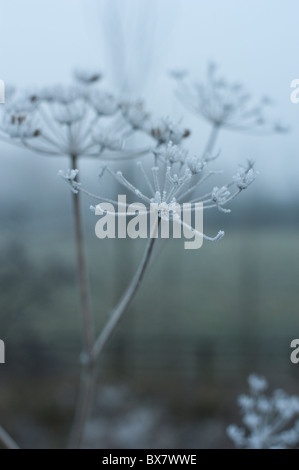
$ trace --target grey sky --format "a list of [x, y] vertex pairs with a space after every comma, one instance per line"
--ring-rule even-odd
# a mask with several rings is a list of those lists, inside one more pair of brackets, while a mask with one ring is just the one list
[[[261, 137], [249, 137], [223, 132], [219, 145], [229, 170], [233, 171], [238, 162], [242, 162], [248, 157], [254, 158], [261, 173], [256, 191], [264, 191], [267, 198], [299, 197], [298, 173], [299, 167], [298, 153], [299, 107], [290, 103], [290, 81], [299, 77], [299, 31], [298, 27], [299, 3], [289, 0], [202, 0], [0, 0], [0, 78], [21, 87], [28, 87], [68, 81], [74, 66], [98, 67], [106, 73], [107, 81], [114, 88], [125, 89], [130, 93], [147, 97], [148, 106], [156, 115], [180, 117], [194, 129], [191, 145], [192, 151], [202, 147], [207, 136], [208, 128], [202, 120], [194, 118], [177, 101], [173, 94], [173, 85], [166, 72], [173, 68], [181, 67], [190, 69], [195, 80], [205, 73], [207, 62], [213, 60], [218, 63], [223, 74], [234, 81], [242, 81], [250, 91], [258, 97], [265, 94], [272, 96], [277, 104], [272, 113], [292, 127], [292, 133], [286, 136]], [[37, 163], [37, 156], [25, 155], [1, 143], [2, 189], [10, 196], [10, 177], [17, 164], [26, 175], [36, 175], [40, 172], [51, 170], [55, 179], [55, 163], [44, 160]]]

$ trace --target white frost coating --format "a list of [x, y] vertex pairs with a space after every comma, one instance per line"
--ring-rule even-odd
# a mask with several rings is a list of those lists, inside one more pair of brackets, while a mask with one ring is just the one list
[[227, 430], [228, 435], [232, 440], [236, 447], [250, 449], [285, 449], [298, 447], [299, 443], [299, 420], [295, 420], [299, 415], [299, 397], [295, 396], [291, 396], [281, 390], [274, 391], [272, 395], [265, 395], [268, 385], [265, 378], [255, 375], [251, 375], [248, 380], [249, 385], [250, 395], [241, 395], [238, 400], [239, 405], [243, 416], [243, 423], [244, 427], [239, 427], [235, 425], [229, 426]]
[[[113, 171], [107, 167], [103, 167], [100, 171], [100, 179], [106, 173], [110, 174], [118, 183], [144, 203], [142, 217], [146, 213], [152, 217], [152, 206], [158, 207], [156, 214], [161, 223], [161, 228], [165, 238], [168, 238], [169, 227], [165, 227], [165, 223], [173, 222], [174, 228], [174, 238], [179, 238], [176, 224], [180, 222], [180, 229], [188, 239], [194, 238], [194, 245], [200, 247], [203, 239], [210, 241], [218, 241], [225, 235], [222, 230], [214, 237], [210, 237], [204, 234], [202, 228], [202, 210], [216, 208], [225, 213], [231, 210], [223, 208], [245, 189], [245, 184], [241, 189], [239, 178], [237, 184], [234, 180], [222, 187], [216, 187], [200, 196], [196, 195], [202, 184], [218, 172], [205, 170], [213, 159], [198, 157], [193, 157], [191, 163], [186, 150], [169, 142], [153, 152], [155, 162], [155, 166], [145, 167], [142, 162], [138, 162], [138, 167], [144, 182], [142, 190], [124, 176], [123, 171]], [[127, 209], [127, 203], [121, 209], [118, 202], [90, 193], [76, 182], [76, 176], [70, 172], [62, 175], [74, 192], [82, 191], [94, 199], [103, 203], [113, 204], [116, 209], [112, 211], [114, 216], [123, 219], [123, 209]], [[240, 177], [244, 181], [249, 182], [253, 169], [252, 162], [246, 167]], [[186, 210], [187, 205], [191, 216], [187, 217], [184, 209], [184, 218], [178, 216], [183, 206]], [[189, 250], [192, 242], [188, 242]], [[194, 216], [192, 221], [191, 214]]]
[[[57, 85], [16, 94], [3, 109], [3, 119], [0, 125], [0, 138], [15, 140], [17, 144], [44, 155], [59, 156], [68, 156], [72, 158], [89, 157], [102, 159], [121, 160], [133, 159], [147, 154], [155, 145], [154, 137], [145, 148], [129, 148], [127, 141], [132, 138], [137, 130], [142, 132], [148, 137], [149, 133], [147, 128], [143, 130], [140, 106], [130, 104], [125, 106], [122, 100], [111, 93], [99, 88], [98, 83], [101, 77], [100, 72], [76, 71], [75, 76], [77, 83], [69, 86]], [[135, 118], [136, 122], [132, 129], [132, 123]]]
[[185, 80], [187, 73], [184, 71], [175, 71], [170, 75], [177, 81], [177, 95], [180, 100], [188, 109], [204, 118], [217, 128], [223, 127], [235, 131], [239, 131], [247, 133], [259, 133], [263, 134], [280, 133], [286, 132], [288, 129], [276, 121], [269, 120], [267, 116], [267, 108], [273, 103], [269, 98], [263, 97], [255, 102], [241, 83], [230, 83], [221, 76], [216, 65], [212, 63], [208, 68], [206, 81], [202, 81], [195, 84]]

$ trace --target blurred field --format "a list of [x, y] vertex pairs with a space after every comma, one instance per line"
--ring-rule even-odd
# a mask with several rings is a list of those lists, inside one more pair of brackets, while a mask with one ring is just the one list
[[[100, 405], [95, 407], [95, 417], [89, 432], [88, 446], [133, 446], [132, 442], [117, 440], [115, 429], [107, 424], [116, 413], [120, 421], [138, 429], [145, 416], [151, 416], [152, 421], [139, 443], [143, 447], [148, 440], [152, 446], [187, 447], [231, 446], [225, 436], [225, 427], [232, 419], [237, 419], [235, 399], [239, 391], [246, 389], [246, 375], [253, 371], [268, 375], [278, 387], [286, 384], [297, 393], [298, 381], [297, 368], [289, 363], [290, 341], [299, 334], [298, 301], [298, 229], [253, 230], [245, 229], [230, 228], [225, 239], [217, 244], [205, 243], [203, 248], [196, 252], [184, 251], [182, 241], [170, 241], [157, 247], [156, 258], [135, 301], [104, 354], [99, 372], [99, 401], [106, 386], [117, 391], [127, 387], [133, 405], [127, 410], [127, 397], [118, 403], [118, 413], [109, 410], [102, 414]], [[1, 238], [0, 273], [1, 294], [0, 299], [1, 338], [6, 342], [7, 364], [0, 370], [1, 398], [0, 411], [3, 420], [29, 448], [33, 438], [36, 446], [62, 446], [71, 416], [77, 382], [80, 335], [74, 249], [72, 237], [65, 230], [25, 230], [23, 239], [4, 230]], [[93, 305], [99, 330], [134, 271], [144, 248], [144, 241], [97, 241], [89, 231], [86, 244], [92, 283]], [[156, 432], [161, 425], [169, 439], [166, 443]], [[189, 436], [198, 436], [196, 443]]]
[[[297, 248], [298, 238], [297, 229], [285, 231], [281, 229], [255, 232], [248, 229], [238, 233], [234, 228], [221, 242], [214, 244], [205, 243], [203, 248], [195, 252], [183, 250], [183, 241], [160, 242], [155, 259], [131, 310], [119, 329], [125, 338], [128, 334], [131, 340], [155, 335], [156, 339], [175, 336], [199, 337], [203, 335], [213, 337], [248, 335], [267, 337], [294, 334], [297, 319], [298, 285], [297, 279], [299, 256]], [[58, 237], [56, 231], [42, 235], [34, 235], [22, 241], [1, 240], [1, 263], [0, 268], [2, 337], [24, 339], [27, 330], [46, 346], [51, 347], [51, 343], [70, 339], [77, 340], [79, 327], [77, 309], [75, 253], [72, 239], [66, 234]], [[86, 242], [92, 288], [93, 306], [96, 315], [97, 325], [100, 328], [137, 266], [145, 245], [145, 241], [100, 241], [92, 237]]]

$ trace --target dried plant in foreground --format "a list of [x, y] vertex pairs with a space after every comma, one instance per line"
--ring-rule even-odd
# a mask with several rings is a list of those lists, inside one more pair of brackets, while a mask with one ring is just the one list
[[277, 133], [285, 133], [288, 129], [278, 121], [273, 121], [267, 117], [267, 108], [272, 105], [272, 100], [265, 96], [256, 102], [241, 83], [230, 83], [220, 75], [217, 66], [212, 62], [208, 68], [206, 81], [197, 82], [194, 84], [189, 84], [187, 80], [188, 71], [171, 71], [171, 76], [176, 80], [177, 86], [176, 94], [185, 107], [195, 114], [202, 117], [211, 124], [212, 128], [209, 140], [205, 149], [205, 153], [212, 152], [215, 145], [221, 129], [226, 129], [247, 134], [270, 135]]
[[283, 449], [294, 448], [299, 445], [299, 419], [295, 420], [299, 415], [299, 397], [295, 396], [291, 396], [282, 390], [275, 390], [272, 395], [266, 395], [268, 384], [265, 378], [254, 375], [250, 375], [248, 380], [250, 395], [241, 395], [238, 400], [243, 418], [243, 427], [232, 425], [228, 427], [227, 433], [234, 443], [237, 448], [250, 449]]
[[[128, 160], [146, 155], [151, 147], [147, 146], [141, 149], [129, 148], [131, 138], [138, 133], [143, 133], [155, 142], [150, 130], [149, 117], [142, 103], [124, 101], [97, 87], [102, 77], [100, 72], [76, 71], [75, 76], [77, 83], [69, 86], [55, 86], [34, 91], [30, 93], [15, 94], [6, 105], [0, 129], [0, 140], [50, 157], [63, 156], [68, 157], [73, 171], [78, 168], [80, 159], [93, 158], [108, 160]], [[91, 399], [94, 377], [94, 362], [93, 353], [94, 335], [93, 316], [90, 308], [88, 279], [84, 248], [80, 198], [74, 195], [73, 200], [77, 254], [77, 259], [83, 333], [82, 374], [77, 413], [70, 447], [80, 447], [81, 434], [76, 431], [85, 423]]]
[[[115, 172], [105, 167], [101, 170], [100, 179], [109, 174], [112, 177], [139, 200], [143, 202], [149, 211], [151, 203], [157, 203], [160, 207], [158, 225], [166, 218], [170, 220], [173, 215], [173, 204], [187, 202], [195, 204], [200, 201], [206, 210], [215, 208], [224, 213], [229, 213], [228, 204], [253, 183], [257, 174], [251, 162], [239, 171], [228, 184], [220, 186], [212, 186], [210, 190], [198, 196], [194, 196], [199, 188], [212, 177], [220, 172], [207, 169], [214, 159], [190, 157], [184, 149], [170, 142], [161, 146], [153, 153], [154, 165], [148, 169], [142, 162], [138, 163], [140, 174], [147, 192], [145, 193], [142, 188], [137, 188], [120, 172]], [[155, 242], [157, 238], [155, 233], [150, 236], [142, 259], [134, 277], [116, 307], [112, 312], [106, 325], [97, 338], [92, 349], [92, 356], [94, 361], [98, 360], [106, 344], [137, 293], [142, 282], [152, 257]], [[83, 193], [99, 203], [106, 202], [117, 206], [117, 202], [102, 196], [95, 195], [86, 190], [77, 180], [78, 171], [71, 170], [66, 173], [60, 172], [60, 174], [70, 186], [74, 194]], [[210, 241], [217, 241], [223, 237], [224, 232], [220, 231], [215, 238], [201, 234], [197, 234]], [[191, 231], [195, 232], [190, 219], [187, 223], [183, 222]], [[81, 426], [80, 434], [83, 435], [84, 430]], [[159, 227], [155, 226], [155, 231], [158, 232]], [[123, 213], [115, 215], [122, 217]]]

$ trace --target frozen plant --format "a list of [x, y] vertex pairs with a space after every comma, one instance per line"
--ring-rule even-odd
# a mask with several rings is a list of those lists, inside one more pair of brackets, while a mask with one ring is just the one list
[[[129, 140], [138, 132], [151, 137], [151, 146], [155, 147], [156, 143], [149, 130], [149, 116], [141, 102], [125, 102], [98, 86], [103, 76], [99, 71], [76, 70], [75, 75], [76, 83], [69, 86], [54, 86], [20, 94], [12, 94], [4, 110], [0, 127], [0, 139], [20, 147], [52, 157], [65, 156], [69, 158], [71, 169], [68, 176], [73, 182], [77, 180], [78, 175], [79, 159], [94, 158], [110, 161], [132, 159], [148, 154], [150, 145], [141, 149], [129, 148]], [[80, 200], [77, 193], [73, 195], [73, 207], [75, 226], [80, 299], [83, 334], [82, 371], [81, 385], [88, 378], [89, 387], [83, 387], [79, 394], [80, 398], [76, 415], [71, 447], [79, 447], [81, 436], [76, 430], [81, 429], [88, 411], [86, 405], [90, 400], [94, 371], [93, 363], [94, 327], [93, 317], [90, 309], [88, 280], [83, 238], [83, 233]]]
[[[102, 77], [101, 72], [77, 70], [75, 74], [76, 83], [69, 86], [54, 86], [15, 96], [6, 106], [0, 129], [0, 138], [5, 141], [50, 157], [65, 156], [70, 159], [71, 170], [67, 173], [66, 179], [79, 186], [78, 177], [79, 160], [89, 158], [107, 161], [128, 160], [147, 155], [151, 149], [160, 147], [172, 139], [179, 143], [191, 134], [166, 119], [157, 125], [151, 123], [150, 116], [142, 102], [124, 100], [117, 97], [99, 87]], [[94, 321], [90, 306], [87, 270], [85, 257], [80, 200], [78, 193], [75, 189], [73, 196], [73, 206], [75, 225], [78, 270], [83, 336], [83, 351], [81, 356], [82, 368], [81, 388], [76, 416], [70, 445], [73, 449], [79, 447], [82, 439], [82, 428], [86, 421], [94, 379]], [[144, 136], [149, 143], [141, 149], [129, 144], [137, 134]]]
[[[152, 204], [156, 204], [164, 208], [160, 215], [160, 219], [167, 213], [171, 214], [173, 208], [176, 204], [181, 205], [185, 203], [193, 204], [202, 203], [204, 210], [215, 208], [224, 213], [231, 213], [227, 205], [254, 182], [257, 175], [252, 162], [241, 168], [230, 182], [220, 187], [214, 186], [203, 194], [197, 194], [198, 189], [211, 178], [222, 172], [208, 168], [214, 160], [207, 157], [189, 157], [188, 151], [170, 142], [168, 144], [160, 147], [153, 152], [153, 166], [149, 168], [140, 161], [137, 162], [143, 187], [136, 187], [119, 171], [113, 171], [108, 167], [103, 167], [100, 174], [100, 179], [107, 173], [128, 191], [145, 204], [149, 215]], [[114, 201], [103, 196], [92, 194], [76, 181], [76, 173], [68, 171], [67, 173], [60, 172], [60, 174], [71, 187], [73, 192], [83, 192], [100, 203], [105, 202], [112, 203], [119, 206], [119, 202]], [[204, 235], [205, 239], [212, 241], [219, 240], [224, 234], [221, 230], [215, 238], [211, 238]], [[123, 216], [123, 213], [116, 213], [116, 216]], [[194, 231], [191, 225], [189, 228]]]
[[178, 70], [171, 72], [171, 76], [177, 81], [177, 89], [176, 93], [181, 102], [190, 110], [194, 113], [201, 116], [209, 122], [212, 126], [212, 131], [206, 148], [206, 152], [212, 152], [220, 130], [224, 128], [234, 131], [238, 131], [250, 134], [263, 134], [282, 133], [287, 131], [287, 128], [277, 121], [273, 122], [267, 118], [266, 109], [272, 104], [272, 100], [266, 96], [255, 102], [248, 91], [239, 83], [230, 83], [220, 75], [216, 65], [213, 63], [208, 66], [206, 82], [198, 82], [194, 84], [189, 84], [186, 78], [187, 72]]
[[248, 379], [250, 394], [240, 396], [238, 401], [243, 417], [243, 423], [244, 427], [239, 427], [235, 425], [229, 426], [227, 430], [228, 435], [232, 440], [237, 448], [252, 449], [281, 449], [296, 448], [299, 444], [299, 420], [295, 418], [299, 416], [299, 397], [289, 395], [282, 390], [275, 390], [272, 395], [266, 395], [268, 384], [265, 378], [254, 375], [250, 375]]
[[[188, 152], [182, 148], [170, 142], [160, 147], [153, 152], [154, 166], [148, 167], [139, 161], [138, 165], [145, 189], [134, 186], [120, 171], [115, 172], [105, 167], [101, 170], [100, 179], [106, 174], [110, 175], [121, 185], [128, 190], [137, 198], [144, 203], [149, 212], [151, 203], [159, 204], [158, 224], [163, 220], [177, 217], [173, 209], [176, 204], [201, 202], [206, 210], [214, 208], [226, 213], [231, 212], [226, 206], [253, 182], [256, 176], [252, 163], [240, 170], [236, 177], [227, 184], [219, 187], [213, 186], [202, 194], [196, 195], [199, 188], [211, 178], [220, 172], [207, 169], [214, 159], [198, 157], [189, 157]], [[143, 257], [135, 275], [120, 301], [111, 314], [107, 323], [94, 343], [92, 349], [93, 362], [98, 360], [106, 344], [137, 293], [151, 260], [156, 239], [156, 232], [149, 237]], [[60, 173], [74, 193], [83, 193], [90, 197], [98, 203], [107, 202], [116, 206], [119, 203], [104, 196], [92, 194], [76, 181], [76, 174], [71, 172]], [[217, 236], [213, 238], [199, 234], [209, 241], [217, 241], [223, 237], [224, 232], [220, 231]], [[190, 216], [188, 228], [193, 231]], [[113, 215], [124, 216], [124, 213], [117, 214]], [[84, 430], [81, 426], [81, 435]], [[182, 224], [187, 225], [183, 220]], [[155, 227], [155, 232], [159, 228]]]
[[[79, 84], [68, 86], [56, 86], [45, 88], [18, 96], [6, 106], [0, 130], [0, 139], [16, 144], [45, 155], [56, 156], [67, 156], [77, 160], [83, 157], [110, 159], [123, 159], [136, 157], [146, 153], [149, 149], [126, 149], [128, 138], [136, 131], [124, 114], [123, 110], [124, 106], [121, 100], [110, 93], [94, 85], [102, 78], [100, 73], [79, 72], [75, 75]], [[138, 131], [143, 129], [143, 123], [139, 125]]]

